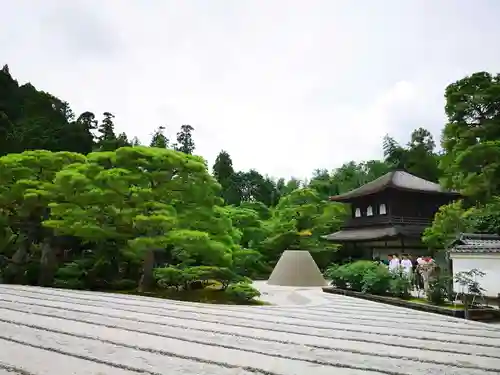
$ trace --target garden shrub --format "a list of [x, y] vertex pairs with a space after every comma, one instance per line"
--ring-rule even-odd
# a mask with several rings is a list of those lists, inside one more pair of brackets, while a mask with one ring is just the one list
[[244, 282], [248, 282], [249, 280], [248, 278], [241, 276], [237, 274], [229, 268], [218, 267], [214, 267], [213, 273], [212, 275], [214, 280], [220, 283], [222, 287], [222, 290], [224, 290], [232, 283]]
[[158, 286], [165, 288], [174, 288], [179, 290], [184, 283], [184, 276], [182, 270], [178, 268], [171, 266], [166, 267], [158, 268], [154, 269], [154, 275]]
[[406, 299], [411, 296], [410, 289], [411, 291], [411, 283], [410, 279], [398, 273], [392, 273], [389, 288], [389, 292], [392, 296]]
[[392, 276], [389, 270], [385, 266], [377, 265], [373, 268], [369, 268], [364, 275], [362, 281], [363, 285], [362, 288], [362, 292], [367, 293], [381, 295], [387, 294], [390, 288]]
[[375, 270], [380, 266], [371, 261], [357, 261], [340, 267], [345, 267], [345, 277], [348, 285], [352, 290], [360, 292], [363, 291], [363, 280], [366, 274]]
[[329, 266], [324, 273], [324, 276], [326, 279], [331, 281], [331, 285], [342, 289], [347, 288], [346, 270], [345, 266], [342, 266], [334, 264], [334, 265]]
[[451, 278], [447, 275], [441, 275], [441, 273], [438, 277], [434, 278], [429, 281], [429, 288], [426, 296], [428, 301], [434, 304], [440, 305], [444, 303], [446, 299], [450, 300], [454, 299], [454, 296], [450, 294], [450, 284]]
[[248, 249], [241, 249], [233, 252], [233, 266], [234, 272], [240, 275], [249, 277], [255, 279], [261, 274], [265, 274], [267, 272], [267, 268], [263, 258], [262, 254], [257, 251]]
[[168, 266], [168, 267], [156, 268], [154, 273], [157, 284], [162, 288], [174, 288], [178, 290], [182, 289], [186, 290], [201, 289], [209, 285], [210, 283], [217, 282], [221, 284], [221, 290], [225, 290], [230, 283], [245, 282], [250, 280], [237, 274], [229, 268], [210, 266], [199, 266], [180, 268], [172, 266]]
[[225, 293], [229, 295], [233, 300], [242, 302], [248, 302], [261, 295], [259, 291], [251, 285], [247, 283], [243, 282], [238, 282], [230, 285], [226, 288]]
[[400, 273], [392, 273], [384, 266], [371, 261], [363, 261], [365, 260], [342, 265], [332, 265], [326, 270], [324, 276], [331, 281], [333, 286], [343, 289], [348, 288], [354, 291], [379, 295], [385, 295], [389, 294], [401, 298], [407, 298], [410, 296], [411, 284], [410, 280]]

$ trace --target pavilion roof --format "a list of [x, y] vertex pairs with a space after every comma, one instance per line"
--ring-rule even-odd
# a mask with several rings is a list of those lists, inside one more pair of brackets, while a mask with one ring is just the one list
[[355, 198], [369, 195], [377, 193], [389, 188], [392, 188], [401, 190], [435, 194], [439, 194], [459, 197], [460, 193], [443, 189], [439, 184], [423, 179], [404, 171], [396, 170], [388, 173], [360, 187], [346, 193], [335, 196], [329, 198], [331, 201], [348, 202]]

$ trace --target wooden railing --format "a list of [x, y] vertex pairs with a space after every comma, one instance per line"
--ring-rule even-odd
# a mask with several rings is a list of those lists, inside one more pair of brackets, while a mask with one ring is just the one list
[[346, 228], [353, 228], [366, 226], [379, 225], [406, 225], [429, 226], [433, 220], [429, 218], [415, 217], [400, 216], [382, 215], [375, 215], [373, 216], [367, 216], [356, 218], [351, 218], [347, 220], [343, 227]]

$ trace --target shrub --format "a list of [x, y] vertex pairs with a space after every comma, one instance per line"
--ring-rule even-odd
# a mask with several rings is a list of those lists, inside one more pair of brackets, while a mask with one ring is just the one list
[[157, 285], [163, 288], [168, 288], [172, 287], [178, 290], [184, 283], [184, 276], [182, 270], [175, 267], [170, 266], [168, 267], [156, 268], [154, 271], [154, 275], [157, 282]]
[[182, 268], [178, 268], [173, 266], [158, 268], [155, 269], [155, 277], [158, 285], [163, 288], [172, 288], [188, 290], [189, 289], [199, 289], [208, 285], [211, 281], [215, 281], [221, 284], [221, 289], [225, 290], [230, 283], [234, 283], [248, 281], [248, 279], [237, 274], [229, 268], [210, 266], [199, 266]]
[[327, 280], [331, 280], [331, 285], [343, 289], [347, 287], [346, 273], [346, 269], [345, 266], [341, 266], [334, 264], [327, 268], [325, 272], [324, 271], [324, 276]]
[[264, 273], [266, 267], [264, 263], [262, 254], [257, 251], [248, 249], [239, 249], [241, 250], [234, 251], [232, 255], [233, 257], [233, 266], [234, 270], [237, 274], [253, 278], [257, 277], [259, 274]]
[[371, 261], [357, 261], [340, 267], [345, 267], [345, 274], [344, 276], [346, 280], [348, 285], [352, 290], [361, 292], [363, 289], [363, 280], [366, 273], [372, 272], [380, 266]]
[[215, 280], [221, 284], [224, 291], [231, 283], [247, 282], [248, 279], [237, 274], [229, 268], [224, 268], [214, 267], [213, 274], [213, 280]]
[[227, 287], [225, 291], [230, 297], [236, 301], [244, 302], [248, 302], [261, 295], [259, 291], [249, 284], [242, 282], [232, 284]]
[[429, 284], [429, 288], [426, 296], [428, 301], [434, 304], [443, 304], [446, 299], [450, 300], [454, 297], [450, 292], [450, 284], [451, 278], [447, 275], [440, 275], [435, 278], [430, 280]]
[[392, 296], [400, 298], [408, 298], [411, 296], [410, 292], [411, 288], [411, 283], [410, 279], [397, 273], [393, 273], [390, 280], [389, 291]]
[[325, 271], [324, 276], [331, 281], [332, 285], [342, 289], [348, 287], [355, 291], [376, 294], [386, 294], [389, 287], [391, 276], [387, 268], [371, 261], [358, 261], [351, 263], [340, 266], [338, 265], [332, 265]]
[[367, 269], [366, 273], [364, 274], [362, 282], [363, 284], [362, 288], [362, 292], [367, 293], [381, 295], [387, 294], [387, 293], [390, 288], [392, 277], [393, 277], [387, 267], [378, 265], [376, 267]]

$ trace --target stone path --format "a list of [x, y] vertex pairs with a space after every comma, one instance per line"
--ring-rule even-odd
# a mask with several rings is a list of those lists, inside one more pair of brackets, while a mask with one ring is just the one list
[[405, 309], [347, 297], [326, 294], [317, 289], [295, 289], [272, 287], [257, 283], [266, 298], [278, 306], [230, 306], [206, 305], [133, 296], [6, 285], [0, 285], [0, 375], [72, 375], [178, 374], [203, 375], [393, 375], [412, 374], [483, 375], [500, 373], [500, 327]]

